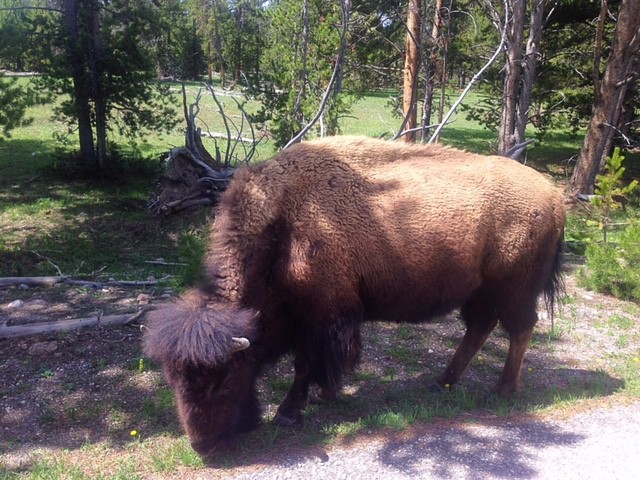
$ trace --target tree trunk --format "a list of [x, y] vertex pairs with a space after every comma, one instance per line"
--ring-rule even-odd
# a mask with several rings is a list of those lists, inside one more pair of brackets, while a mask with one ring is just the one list
[[430, 40], [431, 40], [430, 54], [426, 56], [425, 75], [426, 79], [425, 92], [423, 103], [422, 126], [423, 127], [421, 140], [425, 141], [428, 136], [427, 126], [431, 124], [434, 94], [435, 88], [434, 86], [436, 77], [442, 79], [442, 71], [438, 72], [440, 66], [444, 69], [443, 60], [440, 58], [439, 51], [442, 45], [442, 34], [443, 18], [442, 14], [443, 0], [435, 0], [433, 23]]
[[[417, 123], [417, 109], [416, 105], [417, 97], [417, 85], [420, 60], [421, 24], [421, 0], [409, 0], [407, 24], [407, 29], [404, 74], [403, 97], [403, 114], [405, 118], [404, 126], [404, 130], [410, 130], [415, 128]], [[410, 132], [404, 135], [404, 142], [414, 142], [416, 137], [415, 132]]]
[[240, 81], [240, 73], [243, 68], [243, 43], [244, 21], [244, 7], [242, 3], [236, 5], [235, 17], [236, 25], [235, 46], [235, 53], [236, 59], [233, 74], [233, 81], [236, 83]]
[[220, 32], [221, 12], [219, 2], [213, 0], [212, 5], [214, 18], [213, 23], [213, 49], [214, 47], [216, 61], [220, 77], [221, 88], [225, 88], [226, 84], [225, 71], [225, 63], [222, 52], [222, 42]]
[[107, 150], [107, 111], [105, 94], [103, 86], [103, 54], [100, 35], [101, 32], [99, 4], [95, 1], [91, 3], [90, 20], [90, 38], [89, 52], [91, 71], [93, 94], [95, 104], [96, 128], [96, 159], [95, 166], [97, 171], [103, 171], [106, 165]]
[[537, 57], [539, 53], [539, 44], [541, 37], [543, 24], [544, 6], [547, 0], [534, 0], [532, 6], [529, 36], [523, 66], [521, 88], [518, 105], [518, 114], [516, 120], [515, 139], [514, 144], [524, 143], [525, 139], [525, 130], [528, 123], [531, 98], [536, 72]]
[[[301, 7], [301, 23], [302, 27], [301, 36], [300, 67], [296, 76], [292, 78], [292, 91], [299, 91], [292, 109], [292, 118], [302, 126], [304, 123], [304, 116], [302, 108], [302, 104], [306, 98], [307, 94], [307, 81], [308, 77], [307, 66], [307, 61], [309, 42], [309, 8], [307, 0], [303, 0]], [[292, 132], [292, 139], [295, 135], [295, 132]]]
[[74, 90], [74, 106], [78, 122], [80, 151], [82, 161], [87, 165], [93, 165], [95, 161], [95, 155], [93, 134], [91, 122], [90, 94], [89, 87], [90, 83], [84, 67], [85, 63], [81, 44], [77, 18], [78, 12], [78, 0], [63, 0], [63, 21], [68, 37], [68, 54]]
[[[431, 55], [431, 68], [432, 74], [428, 79], [431, 98], [429, 105], [429, 118], [423, 126], [430, 124], [432, 112], [436, 77], [440, 82], [440, 104], [438, 107], [438, 123], [442, 121], [442, 117], [444, 114], [444, 106], [447, 71], [447, 61], [446, 57], [447, 45], [447, 40], [442, 33], [445, 11], [443, 7], [444, 0], [436, 0], [433, 18], [433, 27], [431, 30], [431, 40], [433, 44]], [[447, 12], [451, 12], [451, 2], [448, 7]], [[439, 135], [432, 140], [437, 143]], [[423, 130], [423, 134], [428, 133]]]
[[[621, 136], [625, 137], [628, 135], [636, 117], [636, 112], [634, 99], [638, 96], [638, 74], [628, 83], [625, 98], [618, 122], [617, 129]], [[633, 59], [632, 71], [636, 72], [640, 72], [640, 51]]]
[[516, 142], [515, 130], [518, 100], [522, 71], [522, 45], [524, 33], [524, 22], [526, 11], [526, 0], [511, 0], [509, 3], [512, 8], [510, 22], [507, 26], [507, 58], [503, 92], [502, 111], [498, 142], [498, 153], [503, 154], [513, 146]]
[[605, 159], [611, 152], [614, 133], [617, 126], [628, 87], [639, 74], [631, 69], [635, 63], [634, 58], [638, 53], [640, 46], [640, 2], [636, 0], [623, 0], [618, 13], [618, 19], [604, 76], [594, 97], [592, 114], [575, 169], [570, 182], [571, 192], [575, 194], [593, 194], [596, 175], [602, 170]]

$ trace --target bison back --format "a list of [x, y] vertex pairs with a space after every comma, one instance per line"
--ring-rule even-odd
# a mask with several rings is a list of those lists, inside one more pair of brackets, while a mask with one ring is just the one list
[[481, 287], [496, 295], [539, 294], [547, 285], [563, 230], [564, 216], [562, 195], [540, 174], [509, 159], [477, 155], [441, 146], [407, 146], [390, 142], [343, 138], [301, 144], [236, 178], [226, 199], [224, 238], [229, 249], [229, 232], [235, 232], [234, 246], [257, 262], [256, 244], [263, 244], [265, 231], [271, 246], [266, 249], [254, 279], [268, 271], [271, 291], [307, 312], [313, 304], [325, 310], [361, 312], [365, 317], [414, 321], [460, 306]]

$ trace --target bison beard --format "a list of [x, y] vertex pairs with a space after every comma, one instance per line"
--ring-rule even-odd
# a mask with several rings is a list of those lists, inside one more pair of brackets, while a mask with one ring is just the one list
[[261, 368], [289, 351], [294, 353], [295, 378], [274, 419], [283, 426], [300, 423], [312, 383], [318, 385], [323, 399], [330, 400], [339, 392], [344, 372], [356, 365], [360, 354], [360, 323], [374, 319], [418, 323], [459, 308], [467, 329], [461, 343], [436, 385], [455, 385], [498, 322], [508, 333], [510, 342], [504, 369], [495, 390], [505, 397], [520, 388], [520, 369], [536, 320], [537, 296], [544, 295], [550, 313], [561, 285], [560, 260], [565, 217], [562, 194], [537, 172], [504, 158], [482, 156], [440, 146], [416, 146], [360, 138], [338, 137], [296, 145], [262, 164], [240, 170], [230, 184], [219, 205], [209, 251], [205, 258], [206, 282], [178, 302], [153, 312], [143, 341], [146, 354], [162, 363], [165, 376], [176, 393], [180, 418], [195, 450], [204, 455], [258, 424], [260, 412], [254, 385]]

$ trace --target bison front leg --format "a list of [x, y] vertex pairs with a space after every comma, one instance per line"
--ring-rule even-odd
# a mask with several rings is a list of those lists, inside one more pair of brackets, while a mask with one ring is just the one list
[[497, 319], [494, 308], [488, 304], [480, 297], [479, 297], [468, 302], [461, 310], [461, 314], [466, 324], [467, 328], [462, 340], [455, 353], [442, 375], [436, 379], [436, 386], [439, 391], [458, 382], [460, 378], [466, 370], [475, 355], [485, 342], [489, 335], [495, 327], [497, 323]]
[[294, 364], [295, 372], [295, 378], [284, 400], [278, 408], [274, 421], [278, 425], [287, 427], [302, 423], [302, 411], [306, 408], [308, 401], [308, 394], [311, 377], [311, 372], [310, 365], [305, 356], [298, 353], [295, 358]]

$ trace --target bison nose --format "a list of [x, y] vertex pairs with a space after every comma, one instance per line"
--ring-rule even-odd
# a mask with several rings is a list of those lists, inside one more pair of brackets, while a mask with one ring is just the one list
[[190, 443], [192, 447], [199, 455], [204, 456], [210, 455], [223, 446], [221, 441], [219, 437], [215, 436]]

